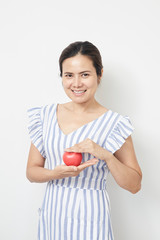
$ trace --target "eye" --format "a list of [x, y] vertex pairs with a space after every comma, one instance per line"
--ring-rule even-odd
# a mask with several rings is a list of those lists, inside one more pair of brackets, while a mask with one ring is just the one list
[[90, 75], [87, 73], [83, 73], [82, 76], [86, 78], [87, 77]]
[[71, 78], [72, 76], [72, 74], [65, 74], [66, 79], [67, 78]]

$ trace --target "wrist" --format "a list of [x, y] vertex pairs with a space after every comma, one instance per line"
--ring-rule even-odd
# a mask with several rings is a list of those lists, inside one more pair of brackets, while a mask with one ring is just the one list
[[113, 158], [113, 154], [109, 151], [97, 144], [96, 145], [96, 146], [94, 150], [93, 155], [97, 158], [101, 160], [103, 160], [107, 163], [109, 160]]
[[114, 157], [112, 153], [105, 149], [104, 150], [104, 155], [103, 153], [104, 156], [102, 160], [103, 160], [108, 164], [113, 158]]
[[56, 170], [54, 169], [56, 168], [52, 169], [50, 173], [51, 179], [52, 180], [59, 179], [59, 176]]

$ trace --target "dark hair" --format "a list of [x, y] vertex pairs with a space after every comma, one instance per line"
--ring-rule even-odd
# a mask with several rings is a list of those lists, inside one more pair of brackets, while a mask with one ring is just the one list
[[96, 46], [91, 43], [87, 41], [81, 42], [83, 41], [77, 41], [73, 43], [72, 43], [62, 51], [62, 52], [59, 59], [60, 75], [62, 78], [62, 64], [65, 59], [72, 57], [78, 54], [85, 55], [89, 57], [91, 59], [96, 70], [97, 76], [101, 76], [101, 71], [103, 67], [102, 62], [101, 56], [99, 51]]

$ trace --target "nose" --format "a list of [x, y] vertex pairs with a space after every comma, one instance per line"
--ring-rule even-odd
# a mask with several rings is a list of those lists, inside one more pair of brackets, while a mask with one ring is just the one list
[[75, 76], [73, 81], [73, 85], [74, 87], [78, 87], [82, 85], [81, 79], [80, 76]]

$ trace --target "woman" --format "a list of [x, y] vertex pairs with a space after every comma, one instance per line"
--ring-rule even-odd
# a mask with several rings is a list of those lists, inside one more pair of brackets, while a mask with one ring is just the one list
[[[123, 116], [118, 113], [106, 108], [96, 101], [95, 97], [95, 93], [100, 83], [102, 77], [103, 69], [101, 58], [99, 51], [92, 43], [86, 41], [84, 42], [74, 42], [64, 49], [59, 59], [60, 73], [64, 90], [71, 101], [63, 104], [51, 104], [39, 107], [28, 109], [29, 123], [28, 127], [31, 141], [27, 167], [27, 178], [32, 182], [48, 182], [42, 206], [39, 210], [39, 218], [38, 239], [55, 240], [76, 240], [80, 239], [87, 240], [113, 240], [113, 235], [110, 214], [109, 198], [106, 189], [106, 181], [108, 173], [110, 172], [119, 186], [133, 193], [139, 192], [141, 185], [142, 173], [137, 161], [131, 136], [133, 129], [129, 117]], [[81, 152], [83, 157], [82, 163], [78, 166], [66, 166], [63, 161], [63, 152]], [[48, 167], [44, 168], [45, 161], [47, 161]]]

